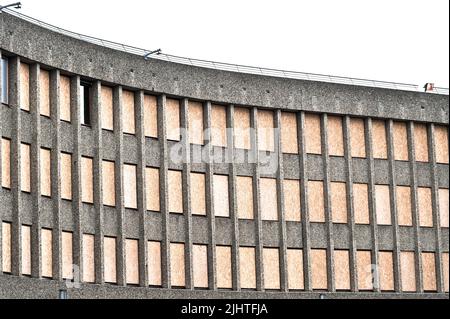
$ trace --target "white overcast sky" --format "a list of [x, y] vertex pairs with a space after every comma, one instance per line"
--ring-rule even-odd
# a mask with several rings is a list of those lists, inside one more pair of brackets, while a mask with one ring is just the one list
[[22, 0], [23, 7], [20, 12], [72, 31], [148, 49], [162, 48], [164, 53], [223, 62], [307, 72], [417, 84], [422, 85], [426, 82], [433, 82], [442, 87], [449, 87], [449, 0], [299, 0], [295, 1], [235, 0], [218, 1], [214, 0], [160, 0], [156, 1], [128, 0], [124, 1], [92, 0], [63, 1], [59, 0]]

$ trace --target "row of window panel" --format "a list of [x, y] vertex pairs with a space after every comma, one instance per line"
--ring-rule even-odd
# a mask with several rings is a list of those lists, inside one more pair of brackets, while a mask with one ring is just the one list
[[[381, 250], [378, 254], [378, 266], [372, 265], [372, 251], [356, 251], [356, 267], [359, 290], [372, 290], [377, 283], [381, 291], [394, 291], [394, 269], [393, 252]], [[239, 260], [240, 284], [242, 289], [256, 289], [256, 255], [254, 247], [239, 247]], [[264, 289], [280, 289], [280, 261], [279, 248], [263, 248]], [[311, 280], [312, 288], [318, 290], [327, 290], [329, 277], [327, 270], [327, 249], [312, 249], [310, 254], [311, 262]], [[304, 290], [304, 274], [303, 251], [299, 249], [287, 249], [287, 266], [288, 288], [292, 290]], [[216, 246], [217, 288], [232, 289], [232, 253], [231, 246]], [[193, 285], [198, 288], [208, 288], [208, 245], [194, 245], [192, 250], [193, 272]], [[335, 286], [337, 290], [351, 290], [350, 252], [346, 250], [333, 250]], [[181, 243], [170, 243], [171, 287], [186, 287], [185, 263], [185, 245]], [[416, 257], [413, 251], [401, 251], [400, 256], [400, 273], [403, 292], [417, 292], [416, 279]], [[139, 240], [125, 239], [126, 284], [139, 284]], [[148, 241], [147, 245], [149, 286], [162, 286], [161, 260], [161, 242]], [[116, 237], [104, 237], [104, 280], [108, 283], [117, 283]], [[95, 282], [94, 235], [83, 234], [83, 282]], [[435, 254], [431, 252], [423, 252], [420, 259], [423, 275], [424, 291], [437, 291]], [[41, 252], [42, 276], [52, 278], [52, 230], [41, 229]], [[62, 232], [62, 273], [64, 279], [73, 279], [73, 270], [72, 233]], [[22, 274], [31, 275], [31, 226], [22, 226]], [[11, 273], [11, 223], [2, 223], [2, 240], [3, 272]], [[448, 260], [448, 253], [442, 253], [442, 265], [444, 280], [444, 290], [448, 292], [449, 269]], [[378, 277], [378, 281], [373, 279], [374, 274]]]
[[[281, 112], [281, 135], [282, 149], [284, 153], [298, 154], [298, 126], [296, 113]], [[260, 150], [275, 151], [274, 111], [258, 110], [258, 146]], [[250, 126], [250, 109], [236, 107], [234, 113], [235, 131], [235, 148], [251, 149]], [[227, 118], [225, 106], [213, 105], [211, 115], [211, 139], [212, 145], [226, 147], [228, 143], [227, 138]], [[344, 156], [344, 149], [343, 118], [338, 116], [328, 116], [327, 126], [328, 144], [328, 153], [332, 156]], [[319, 115], [307, 114], [305, 118], [305, 145], [307, 153], [316, 154], [322, 154], [321, 128], [321, 120]], [[204, 112], [202, 103], [190, 101], [188, 114], [190, 142], [196, 144], [204, 144]], [[350, 135], [351, 157], [366, 158], [366, 146], [365, 123], [363, 119], [351, 118], [349, 127]], [[129, 134], [136, 134], [135, 111], [135, 92], [122, 90], [122, 120], [123, 132]], [[173, 99], [167, 99], [166, 110], [167, 139], [176, 141], [180, 141], [180, 101]], [[144, 117], [143, 122], [145, 136], [158, 138], [157, 122], [157, 100], [155, 96], [144, 95]], [[394, 122], [393, 131], [394, 159], [399, 160], [409, 160], [407, 124], [403, 122]], [[101, 86], [101, 124], [103, 129], [114, 130], [114, 98], [113, 89], [106, 86]], [[372, 127], [372, 141], [374, 158], [386, 159], [388, 155], [386, 132], [386, 121], [374, 120]], [[429, 162], [429, 141], [427, 125], [416, 123], [414, 127], [414, 133], [415, 157], [416, 161]], [[62, 75], [60, 79], [60, 116], [62, 120], [71, 122], [71, 103], [70, 78]], [[448, 128], [443, 126], [436, 126], [435, 131], [436, 159], [438, 163], [448, 163]], [[40, 70], [40, 99], [41, 115], [50, 116], [50, 76], [48, 71]], [[20, 104], [23, 110], [29, 110], [29, 94], [30, 90], [29, 79], [29, 66], [21, 62], [20, 73], [21, 93]], [[90, 124], [90, 104], [92, 92], [88, 84], [82, 83], [80, 87], [81, 94], [80, 105], [80, 116], [83, 124]]]

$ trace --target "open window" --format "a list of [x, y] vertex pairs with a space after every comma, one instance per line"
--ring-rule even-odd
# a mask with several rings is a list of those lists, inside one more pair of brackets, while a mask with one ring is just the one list
[[91, 91], [91, 84], [87, 82], [83, 81], [81, 81], [80, 86], [80, 121], [82, 125], [90, 126], [91, 124], [91, 108], [92, 104]]

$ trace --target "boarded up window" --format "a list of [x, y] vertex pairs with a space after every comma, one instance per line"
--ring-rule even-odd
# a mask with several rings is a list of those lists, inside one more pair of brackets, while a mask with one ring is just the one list
[[439, 163], [447, 164], [449, 163], [448, 138], [448, 128], [444, 126], [436, 126], [435, 129], [435, 142], [436, 162]]
[[256, 289], [256, 276], [255, 253], [255, 248], [251, 247], [239, 247], [239, 256], [240, 280], [241, 288], [248, 289]]
[[246, 108], [242, 108], [236, 107], [234, 111], [234, 126], [235, 124], [234, 130], [235, 148], [244, 149], [251, 149], [250, 128], [250, 110]]
[[70, 82], [70, 78], [65, 76], [61, 76], [60, 79], [60, 119], [64, 121], [70, 122], [71, 120], [71, 101]]
[[2, 222], [2, 271], [5, 273], [11, 273], [12, 271], [12, 239], [11, 224], [9, 223]]
[[51, 152], [50, 150], [41, 148], [40, 151], [40, 177], [41, 195], [50, 197], [51, 195]]
[[21, 190], [24, 192], [31, 192], [31, 162], [30, 145], [21, 143], [21, 155], [20, 153], [21, 160]]
[[170, 243], [170, 256], [171, 278], [171, 285], [175, 287], [185, 287], [185, 259], [184, 244], [180, 243]]
[[358, 287], [359, 290], [373, 290], [373, 281], [371, 255], [371, 251], [357, 251], [356, 259], [357, 265]]
[[393, 136], [394, 152], [394, 156], [395, 160], [404, 161], [408, 161], [409, 156], [408, 155], [407, 127], [405, 122], [394, 122], [393, 129]]
[[303, 132], [305, 141], [306, 152], [312, 154], [321, 154], [321, 134], [320, 115], [306, 114], [305, 117], [305, 131]]
[[406, 186], [397, 186], [397, 206], [398, 224], [402, 226], [412, 226], [412, 220], [411, 199], [411, 191], [410, 187]]
[[204, 139], [203, 130], [204, 132], [203, 123], [203, 107], [202, 103], [198, 102], [193, 102], [189, 101], [189, 133], [190, 143], [195, 144], [204, 145]]
[[2, 137], [1, 143], [2, 141], [1, 148], [1, 154], [2, 164], [1, 169], [2, 183], [2, 187], [7, 188], [11, 188], [11, 177], [10, 173], [11, 171], [10, 167], [11, 147], [10, 143], [11, 144], [10, 140], [3, 138]]
[[273, 111], [263, 111], [259, 110], [258, 113], [258, 144], [259, 150], [264, 151], [274, 151], [274, 126]]
[[280, 289], [280, 280], [279, 257], [279, 248], [263, 248], [263, 255], [264, 277], [264, 284], [266, 289]]
[[62, 273], [63, 279], [72, 279], [73, 277], [73, 241], [73, 237], [72, 233], [68, 232], [62, 232], [61, 243], [62, 243], [61, 247], [62, 251]]
[[440, 223], [441, 227], [449, 228], [449, 190], [447, 189], [439, 189], [439, 201], [440, 219]]
[[301, 213], [300, 190], [300, 180], [283, 180], [284, 197], [284, 201], [285, 221], [301, 221]]
[[437, 289], [436, 271], [435, 254], [431, 252], [423, 252], [421, 256], [422, 256], [422, 261], [423, 283], [423, 287], [424, 291], [436, 291]]
[[297, 113], [283, 112], [281, 114], [281, 139], [282, 151], [283, 153], [298, 154], [298, 138], [297, 117]]
[[122, 94], [123, 102], [122, 120], [123, 122], [123, 132], [127, 134], [131, 134], [134, 135], [135, 133], [135, 111], [134, 96], [134, 92], [124, 90]]
[[114, 123], [113, 100], [113, 89], [109, 87], [103, 86], [102, 85], [101, 92], [101, 108], [102, 124], [102, 128], [107, 130], [111, 130], [111, 132], [114, 128]]
[[148, 241], [148, 268], [149, 286], [161, 286], [161, 246], [160, 242]]
[[402, 290], [405, 292], [416, 292], [416, 287], [415, 264], [415, 259], [414, 252], [409, 252], [403, 251], [405, 252], [401, 252], [400, 259], [401, 272]]
[[21, 271], [23, 275], [31, 275], [31, 226], [23, 225], [22, 224], [21, 232], [21, 236], [22, 246], [21, 257], [22, 267]]
[[30, 72], [29, 65], [24, 63], [20, 63], [20, 108], [23, 110], [29, 111], [30, 109], [30, 88], [29, 84], [30, 78]]
[[180, 105], [178, 100], [171, 99], [167, 99], [166, 104], [166, 116], [167, 138], [169, 140], [176, 141], [180, 141]]
[[348, 219], [347, 218], [347, 198], [346, 183], [332, 182], [330, 183], [331, 191], [331, 207], [332, 219], [333, 223], [347, 223]]
[[150, 211], [160, 211], [160, 204], [159, 181], [159, 169], [147, 167], [145, 171], [145, 175], [146, 199], [146, 209]]
[[61, 197], [62, 199], [71, 200], [72, 198], [72, 158], [71, 154], [61, 153]]
[[42, 229], [41, 234], [41, 251], [42, 271], [42, 275], [43, 277], [52, 278], [53, 271], [52, 270], [52, 257], [53, 259], [52, 252], [52, 230], [46, 229]]
[[182, 173], [179, 171], [173, 171], [169, 170], [168, 175], [168, 183], [169, 211], [172, 213], [183, 213], [183, 206], [182, 183]]
[[290, 290], [304, 290], [304, 283], [303, 260], [303, 253], [301, 249], [287, 249], [287, 257], [288, 279], [288, 286]]
[[393, 256], [392, 252], [380, 251], [379, 254], [379, 266], [378, 264], [380, 291], [394, 291], [394, 281], [393, 260]]
[[218, 217], [229, 217], [229, 208], [228, 185], [228, 176], [222, 175], [214, 175], [213, 178], [214, 200], [214, 215]]
[[104, 278], [105, 282], [110, 283], [116, 283], [117, 279], [116, 270], [116, 238], [108, 237], [104, 237]]
[[94, 255], [95, 257], [94, 245], [95, 247], [94, 239], [94, 235], [87, 234], [83, 234], [83, 253], [82, 251], [83, 257], [83, 282], [91, 283], [95, 282], [95, 260]]
[[144, 115], [144, 133], [146, 137], [158, 138], [158, 133], [157, 117], [158, 113], [157, 100], [156, 96], [144, 95], [144, 111], [143, 109]]
[[124, 164], [123, 167], [124, 190], [124, 206], [128, 208], [137, 209], [137, 200], [136, 177], [136, 166], [132, 165]]
[[126, 284], [139, 284], [139, 257], [138, 240], [126, 239], [125, 243], [126, 273]]
[[323, 187], [323, 181], [308, 181], [308, 200], [309, 218], [311, 222], [325, 222], [324, 200]]
[[276, 179], [266, 178], [260, 178], [260, 194], [261, 210], [262, 220], [270, 220], [274, 221], [278, 220], [278, 209], [277, 194]]
[[82, 198], [82, 202], [87, 203], [93, 203], [93, 161], [91, 158], [83, 157], [81, 159], [81, 182], [82, 186], [81, 188]]
[[360, 119], [352, 118], [350, 121], [350, 129], [351, 149], [351, 153], [352, 157], [364, 158], [366, 157], [365, 144], [365, 129], [364, 120]]
[[390, 201], [390, 197], [389, 186], [385, 185], [375, 185], [376, 208], [377, 224], [382, 225], [391, 225], [391, 218]]
[[353, 198], [354, 212], [355, 224], [369, 224], [370, 222], [369, 214], [368, 191], [368, 184], [353, 184]]
[[322, 249], [311, 249], [311, 273], [312, 279], [311, 277], [312, 288], [318, 290], [327, 290], [327, 263], [326, 250]]
[[211, 142], [213, 146], [226, 147], [227, 145], [227, 137], [226, 130], [227, 126], [226, 121], [226, 108], [223, 106], [213, 105], [211, 109]]
[[431, 199], [431, 188], [426, 188], [420, 187], [417, 189], [418, 195], [418, 202], [419, 216], [420, 226], [425, 227], [433, 227], [433, 219]]
[[103, 204], [107, 206], [115, 206], [115, 163], [108, 161], [102, 161], [102, 176], [103, 198]]
[[50, 75], [48, 71], [41, 69], [40, 72], [40, 114], [44, 116], [50, 117], [51, 112], [50, 107]]
[[414, 137], [415, 153], [416, 161], [423, 162], [428, 162], [429, 158], [428, 157], [428, 141], [427, 126], [424, 124], [415, 124], [414, 127]]
[[328, 151], [330, 156], [344, 156], [344, 149], [343, 132], [342, 117], [330, 116], [328, 118]]
[[351, 290], [350, 281], [350, 273], [349, 254], [349, 250], [335, 250], [334, 254], [335, 272], [335, 285], [337, 290]]
[[206, 215], [206, 210], [205, 187], [205, 174], [201, 173], [190, 173], [191, 183], [190, 191], [191, 199], [191, 209], [193, 215]]
[[208, 268], [207, 249], [207, 245], [193, 245], [193, 277], [194, 287], [199, 288], [208, 288]]
[[232, 278], [231, 255], [231, 247], [227, 246], [216, 246], [216, 260], [217, 282], [217, 288], [223, 288], [232, 289]]
[[443, 272], [444, 288], [444, 292], [449, 292], [449, 254], [448, 252], [446, 253], [442, 253], [442, 268]]
[[387, 149], [386, 128], [385, 121], [375, 120], [372, 123], [372, 139], [373, 153], [373, 157], [376, 159], [387, 159]]

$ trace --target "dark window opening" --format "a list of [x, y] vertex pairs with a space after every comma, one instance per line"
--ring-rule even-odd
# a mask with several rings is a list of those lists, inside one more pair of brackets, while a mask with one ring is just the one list
[[92, 102], [91, 95], [91, 84], [85, 82], [81, 82], [80, 87], [80, 121], [82, 125], [85, 125], [90, 126], [91, 124], [91, 104], [92, 106], [91, 100]]
[[5, 58], [1, 58], [0, 67], [1, 72], [0, 79], [0, 90], [1, 88], [0, 97], [0, 102], [6, 104], [8, 104], [8, 90], [9, 92], [8, 86], [9, 78], [8, 80], [9, 75], [8, 68], [8, 60]]

